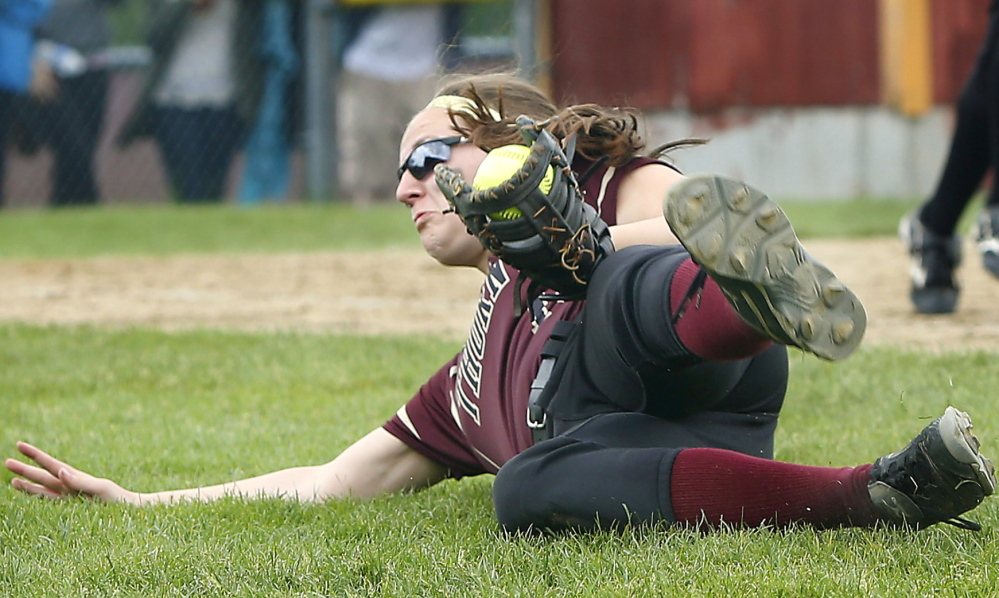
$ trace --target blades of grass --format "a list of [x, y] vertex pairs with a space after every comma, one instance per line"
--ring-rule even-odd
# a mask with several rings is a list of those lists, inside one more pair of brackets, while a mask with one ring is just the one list
[[[991, 595], [999, 583], [998, 548], [991, 531], [974, 535], [942, 525], [916, 533], [879, 530], [735, 530], [705, 535], [683, 530], [655, 529], [573, 536], [506, 537], [498, 530], [491, 510], [490, 477], [446, 482], [420, 494], [384, 498], [364, 503], [338, 501], [323, 505], [237, 500], [145, 508], [34, 500], [10, 489], [8, 472], [0, 496], [0, 595], [215, 596], [644, 596], [842, 596]], [[26, 436], [74, 463], [143, 489], [213, 482], [306, 462], [322, 462], [386, 418], [457, 348], [454, 343], [414, 338], [184, 332], [29, 326], [0, 324], [0, 447]], [[995, 454], [998, 426], [992, 420], [992, 355], [983, 353], [924, 354], [887, 348], [861, 349], [862, 355], [838, 364], [792, 359], [792, 383], [777, 440], [780, 460], [839, 466], [865, 462], [906, 442], [949, 402], [973, 413], [986, 454]], [[975, 511], [975, 518], [993, 530], [999, 521], [994, 500]]]
[[293, 204], [241, 210], [232, 206], [138, 206], [48, 211], [19, 211], [0, 213], [0, 257], [85, 257], [114, 254], [129, 255], [160, 255], [189, 253], [286, 252], [419, 247], [419, 242], [407, 209], [392, 202], [361, 210], [340, 204]]

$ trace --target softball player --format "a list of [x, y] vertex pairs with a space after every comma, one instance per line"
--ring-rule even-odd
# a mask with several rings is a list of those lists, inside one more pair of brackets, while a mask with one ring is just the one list
[[[559, 111], [538, 89], [501, 74], [451, 82], [411, 121], [401, 142], [397, 199], [409, 208], [425, 250], [441, 264], [478, 268], [486, 276], [467, 342], [390, 420], [323, 465], [290, 469], [212, 487], [142, 494], [85, 474], [29, 445], [17, 445], [37, 466], [8, 459], [16, 489], [52, 498], [81, 492], [102, 500], [143, 503], [237, 495], [293, 496], [306, 501], [422, 489], [444, 479], [493, 473], [496, 516], [507, 530], [580, 529], [661, 522], [695, 526], [809, 524], [820, 528], [888, 523], [921, 528], [944, 520], [974, 530], [980, 526], [958, 517], [995, 491], [993, 464], [980, 454], [967, 415], [952, 408], [924, 429], [909, 446], [872, 464], [836, 469], [772, 461], [774, 432], [787, 385], [787, 344], [831, 360], [843, 359], [859, 344], [866, 320], [861, 303], [833, 274], [804, 253], [782, 211], [760, 192], [721, 177], [684, 177], [664, 162], [637, 156], [643, 145], [631, 113], [585, 105]], [[468, 185], [491, 149], [533, 138], [534, 160], [500, 186], [477, 190]], [[552, 244], [579, 284], [546, 283]], [[505, 202], [503, 214], [521, 214], [502, 225], [476, 210], [492, 201]], [[540, 191], [535, 173], [556, 165], [551, 191]]]

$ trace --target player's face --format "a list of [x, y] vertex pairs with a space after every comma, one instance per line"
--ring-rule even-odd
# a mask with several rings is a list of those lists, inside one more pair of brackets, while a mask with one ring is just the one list
[[412, 219], [427, 253], [441, 264], [452, 266], [469, 266], [483, 268], [488, 255], [478, 240], [469, 234], [459, 216], [454, 213], [444, 213], [450, 206], [436, 183], [433, 173], [433, 165], [444, 162], [468, 181], [472, 180], [486, 153], [470, 143], [456, 142], [453, 138], [459, 134], [453, 128], [446, 110], [442, 108], [428, 108], [419, 113], [412, 119], [403, 136], [400, 144], [399, 165], [411, 166], [402, 170], [396, 193], [397, 199], [410, 208]]

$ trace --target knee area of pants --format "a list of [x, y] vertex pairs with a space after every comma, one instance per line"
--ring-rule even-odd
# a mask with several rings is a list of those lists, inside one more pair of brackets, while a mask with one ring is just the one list
[[532, 508], [539, 503], [540, 480], [529, 472], [534, 468], [528, 463], [523, 463], [521, 455], [506, 463], [497, 473], [493, 486], [493, 495], [494, 507], [497, 519], [503, 529], [510, 532], [526, 531], [538, 524], [537, 517]]
[[[558, 482], [558, 475], [551, 471], [550, 452], [540, 451], [536, 447], [507, 462], [496, 475], [493, 487], [494, 508], [497, 519], [502, 528], [509, 532], [534, 532], [562, 527], [555, 522], [561, 519], [557, 512], [558, 497], [549, 490], [557, 490]], [[545, 442], [558, 444], [558, 440]]]

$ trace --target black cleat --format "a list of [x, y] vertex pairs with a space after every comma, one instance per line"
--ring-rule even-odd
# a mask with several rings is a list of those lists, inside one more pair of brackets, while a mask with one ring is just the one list
[[899, 226], [899, 235], [906, 245], [911, 258], [910, 274], [912, 283], [910, 296], [917, 312], [925, 314], [949, 314], [955, 311], [960, 290], [955, 277], [955, 270], [961, 260], [961, 241], [959, 236], [955, 235], [944, 237], [927, 230], [919, 220], [917, 213], [911, 213], [901, 220]]
[[903, 450], [877, 459], [870, 472], [871, 480], [868, 487], [872, 501], [889, 522], [919, 529], [941, 522], [976, 531], [981, 529], [980, 525], [958, 516], [977, 506], [995, 490], [996, 480], [993, 464], [979, 452], [980, 442], [972, 432], [972, 423], [968, 414], [948, 406], [945, 414], [931, 423]]
[[827, 268], [807, 254], [799, 242], [784, 212], [763, 193], [737, 181], [718, 176], [703, 175], [688, 178], [671, 187], [664, 204], [664, 215], [670, 227], [696, 263], [716, 282], [742, 319], [759, 332], [779, 343], [797, 347], [831, 361], [843, 360], [859, 345], [866, 327], [866, 313], [860, 300]]

